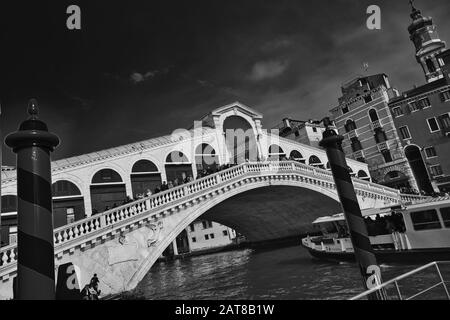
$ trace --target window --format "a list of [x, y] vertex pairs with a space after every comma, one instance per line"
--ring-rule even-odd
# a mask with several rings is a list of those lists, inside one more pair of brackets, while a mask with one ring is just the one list
[[194, 242], [196, 242], [196, 237], [192, 237], [192, 242], [196, 243]]
[[437, 156], [436, 151], [434, 147], [428, 147], [424, 149], [427, 159], [428, 158], [436, 157]]
[[394, 117], [399, 117], [403, 115], [403, 111], [401, 107], [396, 107], [392, 109], [392, 114], [393, 112]]
[[392, 162], [392, 157], [390, 151], [386, 149], [381, 152], [386, 163]]
[[450, 127], [450, 117], [448, 113], [447, 113], [438, 117], [439, 121], [439, 125], [440, 124], [442, 129], [449, 129]]
[[228, 231], [227, 230], [223, 230], [223, 236], [228, 236]]
[[446, 228], [450, 228], [450, 207], [446, 207], [444, 208], [440, 208], [441, 215], [444, 223], [444, 225]]
[[295, 134], [295, 137], [299, 137], [300, 134], [298, 130], [296, 130], [294, 134]]
[[450, 90], [448, 90], [446, 91], [441, 93], [441, 99], [443, 102], [448, 101], [450, 100]]
[[375, 133], [374, 137], [377, 144], [383, 142], [387, 140], [387, 138], [386, 134], [381, 128], [377, 128], [376, 130], [375, 128]]
[[431, 133], [438, 131], [439, 131], [439, 126], [437, 121], [435, 117], [431, 118], [428, 118], [427, 121], [429, 128]]
[[348, 106], [344, 106], [343, 108], [342, 106], [342, 113], [345, 114], [349, 112]]
[[208, 228], [212, 228], [212, 222], [211, 221], [207, 221], [208, 225]]
[[202, 221], [202, 225], [203, 229], [206, 229], [207, 227], [207, 221]]
[[432, 165], [434, 166], [430, 166], [430, 171], [433, 177], [442, 175], [443, 173], [442, 169], [440, 165]]
[[418, 101], [418, 104], [420, 108], [426, 108], [431, 106], [431, 104], [428, 98], [423, 98]]
[[366, 104], [367, 103], [368, 103], [372, 101], [373, 100], [371, 95], [367, 95], [363, 97]]
[[409, 108], [411, 112], [414, 112], [419, 110], [419, 107], [417, 101], [414, 101], [409, 103]]
[[403, 140], [408, 139], [412, 138], [411, 137], [408, 126], [402, 126], [404, 127], [400, 127], [399, 129], [401, 137]]
[[72, 207], [68, 208], [66, 210], [67, 221], [67, 224], [73, 223], [75, 220], [74, 208]]
[[441, 226], [437, 213], [435, 209], [430, 210], [411, 212], [411, 217], [413, 224], [414, 230], [420, 230], [439, 229], [442, 227]]
[[371, 121], [373, 122], [379, 120], [377, 112], [375, 109], [370, 109], [369, 112], [369, 116]]
[[366, 162], [364, 157], [358, 157], [356, 160], [360, 162], [365, 163]]
[[431, 73], [436, 71], [436, 68], [432, 60], [431, 59], [427, 59], [426, 61], [426, 65], [429, 71], [430, 73], [431, 71]]
[[214, 233], [211, 233], [210, 236], [211, 239], [214, 239], [215, 235], [214, 237]]
[[9, 229], [9, 244], [17, 243], [17, 226], [10, 226]]
[[356, 129], [356, 125], [354, 121], [349, 119], [350, 120], [347, 120], [345, 125], [344, 125], [346, 132], [348, 132], [352, 131]]
[[361, 143], [358, 138], [354, 137], [355, 138], [351, 138], [351, 147], [354, 153], [355, 152], [356, 152], [362, 149], [362, 147]]
[[315, 127], [313, 127], [313, 132], [317, 132], [317, 128]]
[[207, 234], [204, 235], [205, 239], [205, 240], [209, 240], [209, 235]]
[[190, 227], [190, 231], [193, 232], [195, 231], [195, 227], [194, 224], [191, 224]]

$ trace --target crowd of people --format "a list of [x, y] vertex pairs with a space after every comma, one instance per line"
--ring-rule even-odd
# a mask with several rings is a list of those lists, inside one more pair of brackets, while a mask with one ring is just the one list
[[448, 192], [427, 192], [423, 190], [417, 191], [419, 190], [408, 187], [402, 187], [399, 189], [402, 194], [420, 195], [425, 196], [437, 197], [450, 196], [450, 193]]
[[394, 212], [390, 215], [380, 216], [378, 213], [373, 220], [371, 217], [365, 217], [365, 220], [369, 236], [373, 236], [386, 234], [390, 234], [394, 232], [405, 232], [405, 226], [401, 212]]

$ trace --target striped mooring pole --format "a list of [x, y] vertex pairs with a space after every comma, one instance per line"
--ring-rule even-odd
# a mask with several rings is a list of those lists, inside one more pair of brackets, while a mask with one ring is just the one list
[[51, 174], [50, 154], [59, 143], [59, 139], [56, 135], [49, 132], [46, 124], [38, 118], [38, 106], [35, 99], [31, 99], [28, 106], [29, 118], [20, 124], [18, 131], [11, 133], [6, 137], [5, 142], [17, 155], [17, 184], [18, 206], [18, 236], [17, 295], [14, 299], [27, 300], [55, 300], [55, 276], [53, 230], [52, 203]]
[[[365, 222], [359, 205], [346, 160], [342, 147], [343, 136], [338, 134], [333, 130], [329, 128], [331, 121], [328, 117], [323, 119], [326, 129], [323, 133], [323, 139], [320, 141], [319, 145], [325, 148], [340, 201], [348, 227], [355, 255], [356, 261], [359, 267], [363, 280], [364, 290], [368, 290], [381, 283], [381, 274], [370, 240]], [[382, 300], [386, 299], [384, 292], [379, 292], [369, 295], [369, 299], [376, 300]]]

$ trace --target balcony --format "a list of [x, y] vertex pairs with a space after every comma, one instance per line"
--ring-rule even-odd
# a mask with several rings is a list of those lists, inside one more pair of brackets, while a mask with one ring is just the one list
[[353, 130], [349, 132], [348, 133], [348, 138], [350, 139], [359, 137], [358, 136], [356, 129], [354, 130]]
[[360, 150], [353, 153], [353, 158], [356, 159], [360, 158], [364, 158], [364, 154], [363, 150]]
[[386, 141], [385, 141], [383, 142], [382, 142], [378, 144], [377, 145], [379, 152], [381, 152], [388, 149], [388, 146]]
[[379, 120], [375, 120], [377, 121], [373, 121], [371, 124], [372, 130], [375, 131], [375, 129], [380, 128], [382, 128], [382, 126]]

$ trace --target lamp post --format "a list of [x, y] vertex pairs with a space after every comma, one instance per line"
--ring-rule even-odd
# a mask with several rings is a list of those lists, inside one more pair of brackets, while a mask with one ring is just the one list
[[59, 137], [49, 132], [46, 124], [38, 118], [38, 107], [36, 99], [31, 99], [28, 108], [29, 118], [20, 124], [18, 131], [10, 134], [6, 137], [5, 142], [17, 155], [17, 184], [18, 206], [18, 243], [17, 286], [17, 299], [26, 300], [55, 300], [55, 277], [52, 205], [51, 172], [50, 154], [59, 143]]
[[[366, 225], [359, 205], [346, 160], [342, 147], [343, 136], [338, 134], [333, 130], [329, 128], [331, 121], [328, 117], [323, 119], [324, 124], [326, 129], [323, 133], [323, 138], [320, 142], [319, 145], [325, 148], [340, 201], [348, 227], [355, 255], [363, 280], [363, 285], [365, 290], [371, 289], [378, 284], [381, 284], [381, 278], [380, 269], [377, 263], [376, 257], [372, 248]], [[369, 299], [378, 300], [382, 300], [386, 299], [384, 292], [377, 292], [377, 293], [369, 295]]]

